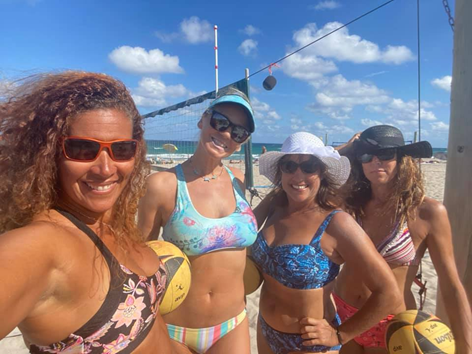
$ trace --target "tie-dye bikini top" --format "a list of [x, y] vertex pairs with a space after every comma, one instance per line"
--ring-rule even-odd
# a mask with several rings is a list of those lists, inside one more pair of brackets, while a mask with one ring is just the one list
[[29, 344], [30, 353], [39, 354], [52, 353], [57, 354], [74, 353], [81, 354], [132, 353], [147, 336], [153, 326], [166, 285], [167, 273], [162, 263], [154, 275], [148, 277], [138, 275], [121, 265], [102, 241], [91, 229], [71, 214], [62, 210], [56, 210], [67, 218], [89, 237], [101, 253], [109, 268], [110, 274], [110, 280], [109, 289], [104, 301], [99, 309], [82, 327], [59, 342], [44, 346]]
[[252, 245], [257, 236], [257, 223], [254, 215], [245, 197], [231, 171], [225, 167], [231, 178], [236, 203], [236, 207], [233, 213], [225, 217], [215, 219], [202, 216], [195, 208], [190, 198], [181, 164], [176, 166], [177, 186], [177, 194], [175, 207], [168, 221], [163, 229], [163, 236], [164, 240], [173, 243], [189, 256], [195, 256], [218, 250], [234, 248], [243, 248]]
[[325, 219], [320, 226], [309, 244], [284, 244], [272, 247], [267, 244], [262, 232], [259, 232], [257, 239], [251, 249], [253, 258], [255, 262], [262, 270], [266, 274], [272, 277], [285, 286], [295, 289], [315, 289], [323, 287], [335, 279], [339, 272], [339, 265], [331, 261], [321, 248], [321, 239], [332, 218], [339, 210], [333, 210]]

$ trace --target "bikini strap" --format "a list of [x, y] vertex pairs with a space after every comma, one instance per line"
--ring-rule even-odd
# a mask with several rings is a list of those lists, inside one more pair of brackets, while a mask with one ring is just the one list
[[236, 192], [235, 195], [237, 199], [241, 199], [247, 202], [244, 191], [241, 188], [238, 181], [235, 177], [231, 170], [228, 167], [224, 166], [229, 175], [230, 176], [233, 187], [233, 188]]
[[175, 167], [175, 168], [177, 180], [177, 193], [176, 206], [181, 204], [182, 202], [183, 201], [188, 199], [189, 198], [186, 183], [185, 177], [181, 163]]
[[311, 245], [315, 242], [321, 237], [328, 226], [332, 218], [336, 213], [341, 212], [341, 210], [333, 210], [330, 214], [329, 213], [321, 224], [314, 236], [310, 244]]
[[[55, 208], [56, 211], [73, 223], [76, 227], [87, 235], [91, 240], [103, 256], [108, 266], [111, 274], [119, 262], [104, 243], [93, 230], [88, 227], [87, 225], [70, 213], [64, 210], [59, 208]], [[111, 276], [112, 282], [115, 277]]]

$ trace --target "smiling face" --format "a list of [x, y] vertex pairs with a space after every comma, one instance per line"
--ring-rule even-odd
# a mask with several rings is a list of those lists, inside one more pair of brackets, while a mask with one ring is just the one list
[[[70, 161], [62, 155], [58, 165], [60, 186], [62, 192], [60, 196], [61, 201], [77, 210], [87, 214], [102, 214], [111, 210], [127, 183], [135, 164], [135, 158], [128, 161], [112, 161], [107, 149], [103, 149], [95, 161], [89, 162]], [[101, 109], [84, 112], [76, 116], [70, 125], [69, 136], [87, 137], [103, 141], [107, 141], [132, 138], [132, 121], [126, 114], [121, 111], [113, 109]]]
[[[322, 168], [317, 168], [315, 173], [304, 173], [300, 167], [296, 169], [294, 173], [285, 173], [282, 168], [281, 179], [281, 185], [286, 194], [288, 199], [294, 202], [301, 203], [312, 201], [314, 201], [317, 194], [320, 188], [321, 180], [320, 172]], [[314, 164], [318, 164], [320, 163], [317, 159], [310, 155], [299, 155], [285, 155], [280, 162], [281, 164], [291, 161], [300, 164], [308, 161]]]
[[[210, 123], [211, 113], [203, 115], [201, 122], [199, 126], [202, 130], [200, 138], [200, 143], [209, 154], [216, 158], [220, 159], [229, 156], [235, 152], [240, 150], [242, 144], [236, 143], [231, 137], [231, 128], [228, 128], [226, 131], [220, 132], [211, 127]], [[212, 108], [215, 111], [220, 113], [229, 119], [233, 124], [242, 126], [248, 128], [248, 119], [247, 114], [244, 108], [237, 104], [222, 103], [217, 105]]]
[[396, 155], [393, 159], [384, 161], [380, 160], [377, 156], [374, 155], [371, 162], [366, 163], [362, 163], [362, 169], [365, 176], [370, 182], [373, 185], [384, 185], [388, 184], [395, 178], [397, 171], [397, 162]]

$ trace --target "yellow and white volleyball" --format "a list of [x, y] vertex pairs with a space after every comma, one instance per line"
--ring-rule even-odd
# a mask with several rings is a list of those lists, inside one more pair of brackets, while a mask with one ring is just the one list
[[418, 310], [408, 310], [395, 316], [388, 326], [386, 333], [386, 341], [389, 354], [432, 354], [440, 353], [451, 354], [455, 354], [455, 342], [452, 332], [448, 326], [435, 316]]
[[186, 255], [176, 246], [171, 243], [163, 241], [151, 241], [146, 244], [157, 254], [167, 270], [167, 274], [166, 289], [159, 308], [160, 315], [164, 315], [176, 309], [185, 299], [189, 291], [191, 283], [191, 268], [190, 263]]
[[246, 259], [246, 264], [243, 279], [244, 283], [245, 295], [248, 295], [254, 292], [259, 288], [263, 281], [263, 277], [261, 272], [253, 260], [251, 256], [247, 256]]

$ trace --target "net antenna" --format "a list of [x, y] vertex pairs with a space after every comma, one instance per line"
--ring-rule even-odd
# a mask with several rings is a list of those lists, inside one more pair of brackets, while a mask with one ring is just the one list
[[218, 39], [217, 35], [218, 29], [217, 25], [214, 25], [214, 33], [215, 43], [214, 47], [215, 53], [215, 91], [216, 97], [218, 94], [219, 81], [218, 76]]

